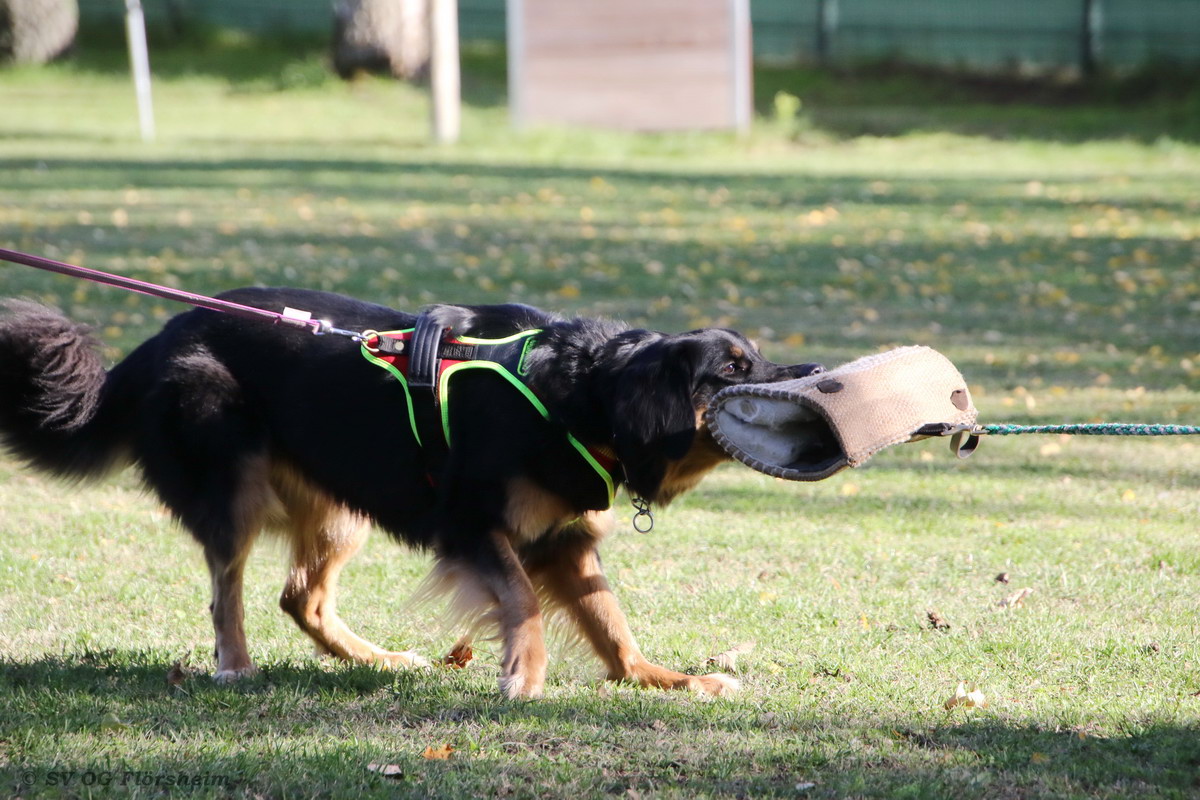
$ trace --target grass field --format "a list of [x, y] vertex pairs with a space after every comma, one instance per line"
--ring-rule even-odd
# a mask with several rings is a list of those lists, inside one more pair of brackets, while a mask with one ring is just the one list
[[[282, 549], [261, 547], [251, 562], [246, 627], [263, 675], [231, 689], [211, 684], [207, 581], [200, 553], [127, 473], [98, 486], [62, 487], [0, 459], [0, 797], [384, 797], [1194, 797], [1200, 794], [1200, 442], [1024, 437], [985, 442], [972, 460], [955, 462], [940, 441], [893, 448], [864, 468], [815, 484], [786, 484], [730, 464], [664, 513], [649, 536], [623, 525], [606, 546], [606, 565], [647, 655], [670, 666], [705, 672], [708, 656], [754, 641], [737, 666], [743, 692], [716, 701], [598, 683], [588, 654], [562, 646], [542, 701], [500, 700], [496, 647], [483, 646], [467, 669], [394, 674], [318, 660], [276, 604], [284, 573]], [[164, 48], [155, 60], [159, 142], [140, 145], [121, 52], [85, 48], [73, 64], [0, 74], [0, 244], [205, 293], [252, 283], [321, 287], [404, 307], [432, 301], [524, 302], [666, 329], [721, 323], [748, 331], [774, 359], [840, 361], [899, 344], [926, 343], [949, 355], [969, 379], [985, 422], [1120, 420], [1200, 423], [1200, 146], [1194, 124], [1197, 93], [1152, 92], [1141, 101], [1121, 91], [1015, 98], [930, 76], [842, 77], [771, 71], [758, 80], [764, 117], [752, 135], [629, 135], [567, 130], [508, 131], [493, 56], [471, 55], [464, 142], [453, 149], [430, 146], [421, 92], [370, 78], [346, 86], [326, 77], [318, 52], [220, 37], [205, 48]], [[343, 611], [353, 626], [384, 645], [440, 656], [457, 637], [407, 602], [429, 563], [376, 536], [344, 576]], [[0, 266], [0, 294], [41, 298], [96, 326], [115, 360], [178, 307], [13, 266]], [[979, 686], [986, 707], [942, 707], [961, 681]], [[778, 90], [801, 96], [799, 114], [772, 113]], [[1025, 587], [1033, 590], [1018, 607], [999, 603]]]

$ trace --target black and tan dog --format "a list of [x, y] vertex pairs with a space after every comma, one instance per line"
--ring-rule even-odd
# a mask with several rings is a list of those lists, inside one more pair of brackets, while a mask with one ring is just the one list
[[[323, 651], [345, 659], [405, 666], [427, 663], [413, 652], [388, 652], [351, 633], [335, 612], [336, 579], [373, 522], [402, 542], [433, 551], [438, 580], [452, 586], [462, 614], [497, 625], [504, 645], [500, 689], [512, 698], [538, 696], [543, 688], [546, 666], [542, 602], [563, 610], [599, 655], [610, 679], [721, 694], [737, 687], [724, 675], [689, 676], [651, 664], [640, 652], [605, 579], [596, 547], [612, 525], [604, 474], [650, 504], [663, 504], [692, 487], [725, 456], [707, 435], [701, 420], [708, 399], [728, 384], [797, 378], [809, 369], [768, 363], [740, 334], [718, 328], [668, 335], [591, 319], [564, 319], [521, 305], [434, 307], [452, 335], [494, 340], [532, 329], [519, 366], [527, 391], [520, 391], [495, 370], [466, 370], [454, 378], [453, 400], [444, 397], [449, 447], [436, 462], [423, 451], [406, 407], [410, 397], [394, 373], [363, 357], [358, 343], [199, 309], [179, 315], [108, 372], [87, 329], [44, 307], [13, 300], [0, 322], [0, 435], [10, 451], [37, 468], [72, 479], [93, 478], [129, 462], [203, 547], [213, 585], [212, 611], [219, 682], [253, 672], [243, 629], [242, 582], [246, 556], [261, 529], [280, 530], [290, 544], [293, 559], [280, 604]], [[351, 330], [396, 331], [413, 328], [417, 316], [331, 294], [289, 289], [241, 289], [222, 298], [273, 311], [295, 306]]]

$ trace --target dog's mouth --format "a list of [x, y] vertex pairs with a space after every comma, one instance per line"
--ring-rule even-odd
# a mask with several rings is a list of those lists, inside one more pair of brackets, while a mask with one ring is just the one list
[[826, 368], [823, 364], [814, 362], [793, 365], [786, 368], [787, 374], [783, 380], [790, 379], [806, 378], [812, 375], [820, 374], [826, 372]]

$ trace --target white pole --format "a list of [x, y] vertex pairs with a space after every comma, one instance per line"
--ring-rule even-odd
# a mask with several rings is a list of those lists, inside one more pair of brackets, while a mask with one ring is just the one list
[[753, 106], [752, 87], [752, 72], [753, 64], [750, 7], [749, 0], [731, 0], [730, 6], [731, 28], [731, 60], [730, 67], [732, 74], [732, 118], [735, 130], [743, 134], [747, 133], [751, 126]]
[[137, 101], [141, 138], [145, 143], [155, 140], [155, 128], [152, 104], [149, 59], [144, 17], [141, 0], [126, 0], [126, 19], [127, 35], [131, 66]]
[[433, 132], [435, 140], [440, 143], [455, 143], [459, 138], [461, 126], [461, 96], [457, 0], [431, 0], [430, 16], [431, 62], [431, 81]]
[[507, 85], [508, 91], [510, 124], [517, 129], [524, 126], [524, 49], [525, 45], [524, 28], [524, 0], [507, 0], [506, 5]]

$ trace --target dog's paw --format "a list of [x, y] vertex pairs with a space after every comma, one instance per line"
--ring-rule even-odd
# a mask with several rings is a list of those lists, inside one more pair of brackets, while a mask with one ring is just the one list
[[382, 668], [396, 670], [409, 669], [428, 668], [432, 666], [430, 661], [414, 651], [404, 651], [402, 652], [390, 652], [379, 658], [378, 662]]
[[530, 681], [524, 675], [518, 674], [501, 676], [499, 680], [499, 687], [502, 694], [509, 699], [531, 699], [541, 697], [543, 693], [543, 685], [539, 682]]
[[250, 677], [257, 675], [260, 671], [253, 665], [236, 669], [219, 669], [213, 676], [214, 682], [220, 685], [230, 685]]
[[703, 694], [713, 696], [729, 696], [740, 690], [741, 686], [738, 680], [728, 675], [720, 673], [713, 673], [705, 675], [693, 677], [688, 683], [687, 689]]

